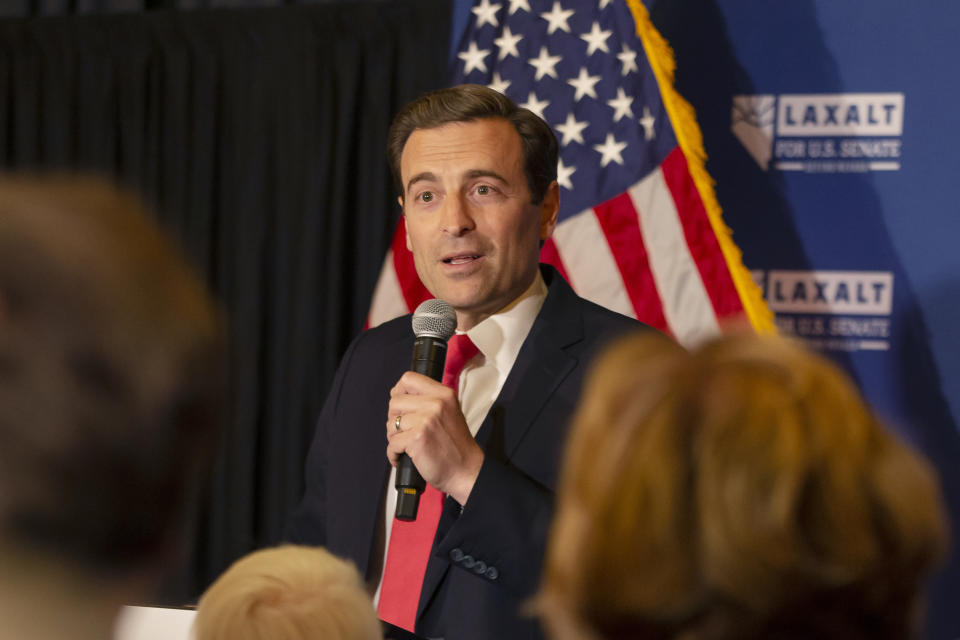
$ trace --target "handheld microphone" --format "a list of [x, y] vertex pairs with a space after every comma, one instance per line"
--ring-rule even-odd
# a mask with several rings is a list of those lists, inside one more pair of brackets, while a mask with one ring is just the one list
[[[420, 304], [415, 311], [412, 320], [413, 331], [416, 337], [413, 352], [411, 370], [429, 377], [437, 381], [442, 381], [448, 340], [454, 333], [457, 323], [455, 311], [447, 302], [437, 299], [431, 299]], [[420, 496], [425, 488], [425, 482], [407, 454], [400, 454], [397, 470], [395, 485], [397, 491], [396, 518], [408, 521], [416, 519]]]

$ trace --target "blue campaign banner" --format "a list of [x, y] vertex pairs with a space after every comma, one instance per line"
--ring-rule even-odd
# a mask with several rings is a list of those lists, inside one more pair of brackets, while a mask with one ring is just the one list
[[834, 357], [854, 376], [869, 401], [891, 426], [922, 449], [937, 465], [954, 526], [952, 558], [931, 587], [926, 637], [948, 640], [960, 637], [960, 535], [960, 435], [957, 418], [960, 413], [960, 213], [953, 188], [958, 168], [960, 83], [956, 81], [960, 60], [955, 31], [960, 22], [960, 3], [820, 0], [780, 3], [734, 0], [648, 0], [653, 22], [675, 49], [678, 89], [696, 109], [724, 217], [776, 316], [779, 329]]
[[[653, 22], [676, 51], [676, 87], [696, 110], [724, 218], [776, 317], [780, 333], [796, 336], [835, 359], [851, 373], [870, 402], [893, 428], [924, 451], [938, 467], [953, 526], [951, 559], [930, 588], [925, 638], [960, 639], [960, 422], [960, 211], [954, 193], [959, 164], [960, 48], [956, 43], [960, 3], [925, 0], [919, 2], [810, 0], [779, 2], [732, 0], [645, 0]], [[470, 2], [457, 2], [452, 37], [454, 48], [468, 19]], [[577, 1], [561, 2], [575, 10]]]

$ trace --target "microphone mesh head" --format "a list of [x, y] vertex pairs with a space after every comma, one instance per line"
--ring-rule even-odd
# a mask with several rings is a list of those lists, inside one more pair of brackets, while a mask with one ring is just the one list
[[447, 341], [453, 334], [456, 328], [457, 322], [455, 311], [447, 302], [439, 299], [429, 299], [420, 304], [415, 311], [412, 320], [414, 334], [418, 337], [426, 336], [435, 337]]

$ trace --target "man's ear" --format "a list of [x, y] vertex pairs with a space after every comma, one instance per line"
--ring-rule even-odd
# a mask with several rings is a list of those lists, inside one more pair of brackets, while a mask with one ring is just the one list
[[548, 187], [545, 195], [540, 205], [540, 237], [541, 241], [545, 240], [551, 236], [556, 226], [560, 203], [560, 195], [558, 181], [552, 181]]

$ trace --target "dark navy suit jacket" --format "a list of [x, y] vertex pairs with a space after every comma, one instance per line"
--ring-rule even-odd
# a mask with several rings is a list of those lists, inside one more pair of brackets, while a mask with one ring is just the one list
[[[591, 356], [611, 337], [645, 325], [579, 298], [551, 266], [540, 266], [549, 292], [509, 375], [477, 435], [486, 457], [477, 480], [463, 511], [451, 497], [446, 500], [420, 598], [415, 632], [425, 637], [458, 640], [542, 638], [539, 623], [523, 615], [521, 607], [538, 586], [553, 502], [553, 490], [569, 421], [577, 403], [583, 377]], [[344, 356], [323, 409], [306, 464], [306, 493], [288, 528], [288, 541], [327, 546], [333, 553], [351, 559], [369, 580], [378, 569], [382, 547], [373, 548], [381, 531], [388, 474], [385, 427], [390, 389], [410, 366], [413, 338], [409, 315], [368, 330], [355, 339]]]

